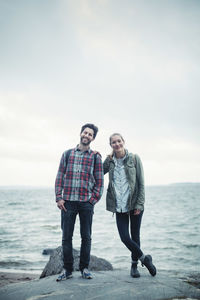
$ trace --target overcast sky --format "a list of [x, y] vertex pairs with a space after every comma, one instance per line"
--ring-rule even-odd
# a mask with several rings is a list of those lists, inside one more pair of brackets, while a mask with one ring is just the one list
[[114, 132], [120, 132], [124, 137], [129, 152], [138, 153], [143, 162], [146, 185], [167, 184], [175, 182], [200, 181], [200, 116], [200, 0], [125, 0], [121, 1], [117, 0], [0, 0], [0, 181], [0, 185], [28, 185], [53, 186], [62, 151], [78, 145], [81, 126], [87, 122], [95, 123], [99, 128], [99, 132], [91, 147], [101, 152], [103, 160], [110, 153], [109, 136]]

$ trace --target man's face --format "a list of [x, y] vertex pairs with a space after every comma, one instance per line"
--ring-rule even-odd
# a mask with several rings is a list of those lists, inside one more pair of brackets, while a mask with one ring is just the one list
[[85, 146], [88, 146], [94, 139], [94, 133], [93, 129], [86, 127], [80, 135], [81, 144]]

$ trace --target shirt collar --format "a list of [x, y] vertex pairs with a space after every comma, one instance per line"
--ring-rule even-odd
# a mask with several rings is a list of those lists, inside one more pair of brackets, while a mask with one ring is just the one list
[[[79, 148], [79, 144], [75, 147], [75, 151], [81, 151]], [[92, 150], [89, 148], [87, 150], [82, 153], [87, 152], [90, 154]]]

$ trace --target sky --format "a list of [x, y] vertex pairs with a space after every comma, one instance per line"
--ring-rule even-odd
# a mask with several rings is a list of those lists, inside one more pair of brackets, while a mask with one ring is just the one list
[[99, 132], [91, 148], [100, 152], [103, 160], [111, 151], [109, 144], [109, 136], [115, 132], [121, 133], [125, 140], [125, 145], [128, 151], [139, 155], [143, 163], [146, 185], [168, 184], [179, 182], [200, 182], [200, 100], [200, 0], [71, 0], [0, 0], [0, 141], [0, 185], [48, 186], [53, 187], [61, 155], [66, 150], [74, 147], [79, 143], [81, 126], [86, 123], [93, 123], [98, 126]]

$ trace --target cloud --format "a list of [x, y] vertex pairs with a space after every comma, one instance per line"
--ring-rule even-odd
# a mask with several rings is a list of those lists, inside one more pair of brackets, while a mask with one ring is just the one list
[[[79, 141], [80, 126], [87, 122], [93, 122], [99, 126], [100, 131], [92, 147], [100, 151], [103, 157], [110, 152], [108, 137], [114, 132], [118, 131], [124, 135], [128, 149], [141, 155], [144, 162], [147, 175], [147, 183], [163, 183], [172, 180], [178, 181], [198, 178], [199, 152], [199, 69], [199, 5], [196, 1], [187, 2], [133, 1], [125, 1], [122, 6], [121, 1], [50, 1], [46, 2], [36, 1], [32, 2], [22, 1], [18, 3], [1, 1], [1, 27], [2, 45], [0, 51], [1, 70], [0, 75], [2, 86], [0, 93], [1, 158], [1, 169], [5, 182], [9, 182], [9, 176], [13, 164], [12, 171], [20, 169], [20, 181], [28, 184], [29, 182], [41, 183], [44, 178], [36, 178], [37, 170], [45, 176], [45, 167], [48, 178], [54, 178], [60, 156], [63, 151], [76, 145]], [[25, 175], [33, 168], [33, 177]], [[17, 177], [13, 175], [13, 183]]]

